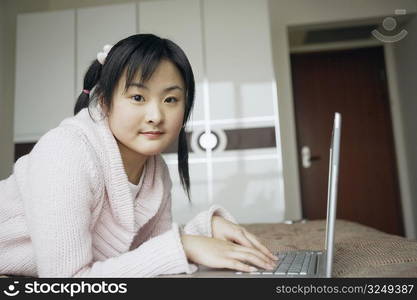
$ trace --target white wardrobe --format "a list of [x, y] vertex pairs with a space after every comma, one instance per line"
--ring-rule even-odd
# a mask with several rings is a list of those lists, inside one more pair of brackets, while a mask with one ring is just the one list
[[172, 200], [173, 219], [181, 224], [213, 203], [223, 204], [241, 223], [258, 222], [278, 222], [283, 220], [285, 210], [275, 76], [273, 72], [267, 0], [168, 0], [139, 2], [69, 10], [22, 14], [18, 16], [17, 41], [15, 117], [15, 143], [26, 142], [36, 142], [44, 133], [58, 125], [64, 118], [72, 116], [74, 104], [82, 88], [82, 80], [86, 69], [105, 44], [113, 44], [123, 38], [136, 33], [153, 33], [176, 42], [186, 53], [192, 65], [196, 82], [195, 108], [187, 131], [191, 133], [191, 146], [189, 158], [192, 204], [189, 204], [181, 187], [177, 170], [176, 154], [164, 154], [173, 181]]

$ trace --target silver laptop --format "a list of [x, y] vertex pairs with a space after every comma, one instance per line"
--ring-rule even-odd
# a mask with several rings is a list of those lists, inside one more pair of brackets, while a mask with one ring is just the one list
[[326, 236], [324, 250], [322, 251], [299, 250], [295, 251], [275, 253], [279, 258], [275, 270], [267, 270], [249, 273], [233, 271], [229, 269], [216, 269], [200, 266], [198, 271], [190, 275], [183, 275], [178, 277], [260, 277], [266, 277], [270, 278], [283, 277], [331, 277], [334, 252], [334, 231], [336, 214], [339, 161], [341, 130], [341, 113], [335, 113], [330, 149], [328, 186], [327, 209]]

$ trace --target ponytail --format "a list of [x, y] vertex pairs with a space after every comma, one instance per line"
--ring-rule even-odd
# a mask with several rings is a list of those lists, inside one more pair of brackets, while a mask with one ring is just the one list
[[190, 181], [188, 163], [188, 149], [185, 129], [183, 126], [180, 131], [178, 143], [178, 148], [177, 152], [178, 156], [178, 170], [180, 178], [181, 183], [186, 194], [188, 198], [189, 202], [191, 202], [190, 191]]
[[84, 79], [83, 86], [83, 90], [79, 96], [75, 105], [74, 110], [74, 115], [75, 115], [81, 110], [84, 108], [88, 107], [91, 101], [92, 97], [90, 97], [90, 93], [99, 80], [101, 73], [102, 69], [102, 65], [98, 60], [94, 60], [87, 71], [85, 76]]

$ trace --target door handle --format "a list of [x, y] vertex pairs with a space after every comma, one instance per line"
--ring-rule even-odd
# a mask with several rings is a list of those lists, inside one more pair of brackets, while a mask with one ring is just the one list
[[303, 168], [307, 168], [311, 167], [311, 162], [315, 161], [320, 160], [320, 156], [311, 156], [311, 152], [309, 147], [307, 146], [303, 146], [301, 150], [302, 164]]

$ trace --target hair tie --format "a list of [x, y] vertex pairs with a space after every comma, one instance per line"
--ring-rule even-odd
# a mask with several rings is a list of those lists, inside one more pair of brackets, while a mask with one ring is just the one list
[[86, 89], [82, 89], [84, 90], [82, 92], [88, 95], [90, 94], [90, 91]]
[[103, 47], [103, 51], [97, 53], [97, 60], [103, 65], [107, 56], [109, 52], [113, 46], [113, 45], [108, 44]]

